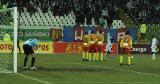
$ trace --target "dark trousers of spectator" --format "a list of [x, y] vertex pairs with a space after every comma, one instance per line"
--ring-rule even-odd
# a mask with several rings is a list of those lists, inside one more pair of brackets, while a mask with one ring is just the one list
[[92, 23], [92, 18], [88, 17], [90, 18], [87, 18], [87, 22], [86, 23], [87, 25], [91, 25]]
[[109, 17], [107, 19], [107, 26], [110, 28], [112, 25], [113, 19]]
[[87, 25], [91, 25], [92, 23], [92, 15], [93, 14], [90, 13], [86, 14], [86, 21], [87, 19], [86, 23]]

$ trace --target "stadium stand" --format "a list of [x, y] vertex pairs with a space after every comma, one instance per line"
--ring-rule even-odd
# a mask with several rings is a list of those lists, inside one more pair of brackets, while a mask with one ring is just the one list
[[159, 15], [160, 13], [160, 5], [158, 0], [152, 0], [154, 1], [148, 0], [99, 0], [1, 0], [0, 3], [0, 8], [2, 9], [8, 7], [18, 6], [20, 9], [19, 13], [20, 15], [20, 24], [26, 26], [65, 26], [73, 26], [77, 24], [85, 25], [100, 25], [100, 19], [102, 16], [105, 20], [105, 27], [108, 26], [113, 26], [113, 28], [120, 28], [125, 27], [125, 26], [122, 20], [117, 16], [120, 9], [123, 9], [124, 13], [132, 19], [133, 23], [138, 24], [145, 22], [149, 24], [158, 24], [160, 21]]
[[[20, 19], [20, 24], [26, 26], [52, 26], [50, 25], [57, 26], [73, 26], [77, 24], [86, 25], [84, 26], [90, 25], [94, 25], [92, 26], [99, 25], [100, 25], [100, 20], [101, 16], [103, 16], [105, 20], [105, 27], [111, 25], [113, 20], [113, 25], [115, 27], [120, 27], [124, 26], [121, 20], [115, 20], [113, 19], [117, 19], [116, 16], [116, 11], [114, 5], [112, 1], [106, 1], [106, 2], [102, 0], [99, 1], [95, 0], [73, 0], [54, 0], [56, 1], [48, 0], [7, 0], [1, 0], [1, 2], [0, 2], [2, 7], [4, 6], [11, 7], [15, 6], [19, 6], [21, 11], [19, 11]], [[107, 5], [107, 7], [104, 6]]]

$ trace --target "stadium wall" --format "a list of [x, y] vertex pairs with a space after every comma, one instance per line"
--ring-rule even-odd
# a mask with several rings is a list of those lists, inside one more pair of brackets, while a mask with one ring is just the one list
[[[40, 42], [38, 46], [35, 48], [34, 49], [35, 53], [39, 53], [44, 54], [44, 53], [51, 54], [53, 53], [53, 47], [54, 49], [53, 44], [53, 42]], [[0, 42], [0, 53], [11, 53], [12, 52], [13, 44], [12, 42]], [[25, 43], [21, 41], [20, 44], [21, 53], [25, 53], [23, 51], [23, 43]], [[18, 48], [17, 51], [19, 54]]]
[[[34, 36], [39, 36], [42, 41], [39, 46], [34, 50], [38, 53], [70, 53], [70, 51], [71, 49], [72, 53], [79, 53], [82, 49], [81, 50], [82, 44], [81, 46], [82, 38], [82, 37], [85, 31], [86, 32], [91, 33], [91, 31], [100, 32], [98, 31], [103, 31], [104, 35], [105, 35], [105, 39], [106, 39], [108, 38], [106, 36], [109, 32], [113, 38], [112, 37], [112, 42], [115, 43], [113, 46], [113, 53], [111, 54], [116, 54], [120, 53], [118, 44], [116, 44], [122, 36], [124, 35], [125, 31], [130, 31], [130, 33], [133, 39], [133, 44], [136, 40], [137, 36], [137, 28], [133, 27], [134, 28], [128, 28], [112, 29], [107, 29], [95, 27], [88, 27], [90, 26], [84, 27], [77, 27], [65, 26], [62, 28], [58, 27], [46, 26], [32, 26], [34, 27], [28, 26], [20, 26], [20, 27], [18, 30], [18, 35], [21, 42], [21, 48], [23, 43], [23, 42], [28, 39], [33, 37]], [[133, 47], [134, 47], [132, 53], [138, 54], [143, 53], [150, 54], [150, 45], [144, 44], [134, 44]], [[10, 53], [12, 48], [12, 44], [11, 42], [6, 44], [2, 42], [4, 41], [0, 41], [0, 52], [2, 53], [6, 52]], [[2, 40], [3, 34], [3, 33], [7, 31], [11, 36], [12, 38], [13, 36], [13, 30], [11, 27], [7, 27], [7, 25], [5, 28], [1, 28], [2, 31], [0, 32], [1, 40]], [[61, 36], [63, 37], [56, 41], [54, 41], [51, 37], [51, 28], [54, 29], [59, 29], [63, 31], [58, 33], [55, 31], [54, 30], [53, 36], [55, 36], [55, 34], [62, 34], [60, 35], [56, 35], [56, 39], [57, 38], [60, 38], [58, 37], [57, 36]], [[105, 42], [107, 41], [105, 40]], [[69, 48], [70, 45], [70, 49]]]
[[[82, 51], [82, 42], [55, 42], [49, 41], [51, 42], [40, 42], [38, 46], [34, 49], [35, 51], [35, 53], [46, 54], [44, 53], [50, 54], [57, 53], [55, 54], [60, 53], [81, 53]], [[133, 54], [151, 54], [151, 47], [150, 49], [151, 45], [149, 44], [133, 44], [133, 50], [130, 52]], [[10, 53], [12, 52], [13, 44], [12, 42], [0, 42], [0, 53]], [[112, 49], [112, 53], [110, 54], [120, 54], [120, 48], [118, 44], [119, 43], [114, 43], [116, 44], [113, 44]], [[23, 42], [21, 41], [20, 43], [21, 53], [23, 53]], [[106, 45], [105, 43], [104, 47], [104, 49]], [[19, 52], [18, 49], [17, 52]], [[160, 50], [160, 47], [159, 48]]]
[[[130, 31], [130, 33], [133, 39], [133, 44], [136, 40], [137, 36], [137, 29], [136, 27], [130, 28], [129, 28], [111, 29], [113, 28], [109, 29], [107, 29], [95, 27], [88, 27], [90, 26], [82, 27], [77, 27], [65, 26], [61, 28], [61, 27], [44, 26], [20, 26], [20, 28], [18, 30], [18, 38], [23, 41], [27, 40], [28, 39], [33, 37], [34, 36], [38, 36], [40, 37], [42, 41], [49, 41], [60, 42], [58, 41], [63, 42], [82, 42], [82, 37], [85, 32], [91, 33], [91, 31], [94, 31], [98, 33], [99, 31], [103, 31], [103, 32], [105, 36], [105, 43], [107, 38], [108, 37], [106, 37], [109, 32], [112, 37], [112, 41], [113, 43], [117, 43], [122, 36], [124, 35], [125, 31]], [[8, 31], [12, 38], [13, 36], [13, 29], [10, 27], [5, 26], [5, 28], [0, 28], [1, 29], [0, 34], [1, 37], [0, 38], [2, 39], [4, 32]], [[54, 29], [52, 32], [51, 29]], [[61, 32], [58, 31], [63, 31]]]

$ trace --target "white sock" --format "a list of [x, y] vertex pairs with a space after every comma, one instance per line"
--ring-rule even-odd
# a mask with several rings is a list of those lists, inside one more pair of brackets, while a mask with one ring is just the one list
[[152, 60], [155, 60], [155, 54], [152, 54]]

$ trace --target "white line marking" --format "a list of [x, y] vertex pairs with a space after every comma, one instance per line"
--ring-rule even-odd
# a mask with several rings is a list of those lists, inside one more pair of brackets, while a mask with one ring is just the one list
[[153, 76], [160, 77], [160, 75], [148, 73], [141, 72], [130, 70], [121, 69], [117, 68], [105, 67], [93, 65], [82, 64], [80, 63], [74, 63], [76, 64], [88, 66], [102, 68], [104, 69], [117, 70], [129, 72], [140, 74]]
[[50, 82], [44, 81], [40, 79], [35, 78], [23, 75], [24, 74], [16, 74], [19, 76], [32, 80], [36, 81], [43, 84], [52, 84]]
[[[93, 82], [85, 81], [81, 82], [83, 81], [79, 82], [67, 81], [64, 83], [67, 84], [73, 83], [76, 84], [76, 83], [81, 84], [85, 83], [86, 84], [86, 83], [89, 84], [160, 84], [160, 82]], [[61, 83], [63, 84], [63, 82]], [[61, 84], [60, 82], [59, 84]]]

